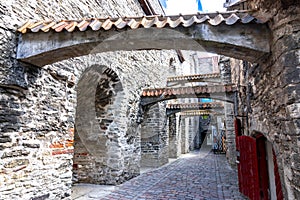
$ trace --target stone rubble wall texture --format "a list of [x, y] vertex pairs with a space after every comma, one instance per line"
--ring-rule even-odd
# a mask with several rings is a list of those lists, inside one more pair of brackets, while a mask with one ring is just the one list
[[[139, 173], [137, 168], [138, 162], [131, 161], [129, 154], [137, 159], [139, 155], [132, 153], [137, 151], [134, 144], [138, 143], [133, 135], [126, 136], [126, 111], [127, 107], [121, 105], [127, 105], [126, 93], [124, 93], [121, 81], [113, 70], [104, 66], [94, 65], [85, 71], [77, 87], [76, 131], [80, 140], [75, 143], [74, 164], [77, 168], [73, 170], [73, 176], [77, 176], [78, 182], [108, 184], [118, 184]], [[87, 154], [77, 154], [77, 145], [84, 146]], [[88, 163], [84, 160], [83, 164], [81, 158], [85, 155], [94, 157]], [[124, 153], [121, 147], [129, 149]], [[81, 176], [82, 172], [87, 175]], [[80, 145], [81, 141], [84, 145]], [[91, 168], [89, 167], [95, 165]]]
[[178, 158], [181, 154], [181, 134], [180, 130], [181, 126], [180, 115], [181, 114], [177, 113], [169, 116], [168, 125], [167, 124], [168, 129], [169, 141], [169, 158]]
[[[17, 41], [16, 36], [16, 29], [28, 19], [37, 20], [81, 19], [85, 17], [130, 16], [144, 15], [137, 1], [130, 0], [124, 1], [37, 1], [12, 0], [1, 2], [0, 9], [0, 93], [0, 156], [1, 160], [0, 167], [0, 195], [2, 199], [70, 199], [74, 145], [74, 133], [75, 137], [74, 180], [83, 179], [88, 171], [94, 167], [99, 167], [98, 159], [88, 153], [76, 129], [75, 118], [77, 99], [77, 84], [85, 72], [93, 65], [102, 65], [113, 70], [117, 75], [122, 85], [122, 101], [115, 98], [113, 102], [119, 102], [124, 128], [116, 131], [120, 138], [111, 146], [108, 141], [105, 148], [111, 153], [116, 146], [122, 148], [121, 163], [107, 161], [113, 166], [120, 165], [119, 170], [112, 171], [106, 178], [118, 183], [137, 175], [139, 169], [140, 143], [140, 131], [136, 123], [139, 99], [142, 88], [147, 87], [162, 87], [166, 85], [166, 78], [169, 73], [169, 61], [171, 57], [177, 57], [173, 51], [111, 52], [71, 59], [39, 68], [19, 63], [14, 59]], [[164, 146], [163, 151], [167, 149], [167, 138], [164, 138]], [[120, 174], [124, 175], [120, 180], [113, 179]], [[104, 108], [109, 112], [114, 104]], [[101, 113], [97, 116], [93, 120], [101, 120]], [[103, 178], [99, 172], [99, 181]], [[129, 155], [134, 152], [134, 156]]]
[[198, 148], [199, 148], [200, 144], [199, 143], [199, 117], [197, 116], [193, 117], [189, 117], [189, 139], [188, 137], [189, 143], [189, 151], [192, 151]]
[[[12, 95], [6, 90], [2, 90], [1, 100], [3, 115], [6, 116], [11, 113], [15, 115], [15, 125], [9, 121], [1, 124], [1, 149], [3, 149], [2, 162], [1, 169], [4, 173], [1, 190], [3, 195], [8, 194], [7, 199], [18, 199], [22, 193], [25, 199], [51, 193], [50, 198], [63, 198], [63, 195], [68, 196], [70, 191], [72, 171], [72, 147], [69, 142], [73, 139], [72, 130], [74, 127], [74, 121], [75, 111], [74, 106], [76, 102], [76, 92], [74, 87], [69, 88], [66, 81], [58, 81], [46, 71], [53, 66], [48, 66], [44, 69], [31, 69], [32, 71], [28, 73], [28, 80], [30, 87], [23, 96]], [[163, 64], [155, 58], [161, 56], [161, 52], [152, 51], [147, 53], [148, 57], [146, 60], [142, 53], [138, 54], [125, 52], [113, 53], [99, 56], [95, 63], [101, 63], [114, 69], [119, 72], [124, 71], [120, 76], [127, 96], [127, 103], [122, 104], [128, 113], [126, 120], [127, 131], [123, 135], [133, 136], [134, 140], [138, 141], [138, 129], [136, 129], [136, 115], [138, 107], [138, 100], [142, 87], [153, 85], [157, 87], [161, 86], [166, 83], [160, 83], [160, 77], [161, 67], [168, 69], [168, 61]], [[80, 77], [81, 70], [89, 67], [88, 61], [81, 58], [74, 62], [68, 61], [55, 64], [59, 70], [65, 69], [73, 72], [75, 77]], [[134, 171], [124, 175], [124, 177], [130, 178], [138, 173], [138, 161], [129, 158], [124, 160], [125, 168]], [[126, 144], [126, 141], [120, 141], [120, 145], [124, 144], [123, 148], [128, 148], [128, 153], [138, 149], [140, 143], [130, 144]], [[132, 74], [136, 74], [135, 79], [132, 79]], [[137, 71], [141, 71], [140, 76], [138, 75]], [[40, 75], [34, 76], [33, 72]], [[49, 191], [44, 189], [49, 187]], [[141, 153], [137, 150], [136, 154]], [[148, 75], [144, 76], [143, 72]], [[5, 116], [3, 119], [8, 120]], [[167, 57], [169, 53], [165, 53]], [[82, 63], [78, 62], [82, 59]]]
[[[135, 120], [139, 94], [142, 87], [149, 86], [158, 87], [164, 85], [161, 81], [161, 69], [167, 69], [171, 52], [152, 51], [148, 52], [115, 52], [105, 53], [95, 57], [88, 56], [81, 58], [76, 58], [40, 68], [21, 64], [14, 59], [17, 40], [16, 29], [27, 19], [76, 19], [85, 17], [128, 16], [144, 15], [137, 1], [70, 1], [40, 1], [10, 0], [1, 2], [0, 7], [0, 113], [0, 155], [1, 159], [0, 168], [0, 193], [2, 199], [58, 199], [69, 198], [71, 185], [73, 143], [76, 96], [76, 84], [85, 70], [90, 66], [90, 62], [104, 65], [113, 69], [121, 80], [124, 92], [129, 102], [127, 128], [127, 133], [134, 135], [138, 140], [138, 129], [130, 128]], [[272, 51], [272, 56], [263, 63], [253, 68], [249, 75], [249, 79], [252, 84], [254, 96], [250, 99], [253, 110], [250, 116], [250, 132], [255, 131], [263, 133], [272, 143], [276, 154], [284, 192], [285, 199], [300, 199], [300, 186], [299, 182], [300, 166], [299, 148], [300, 144], [299, 133], [300, 128], [299, 124], [299, 68], [300, 64], [299, 41], [299, 7], [296, 0], [283, 1], [279, 0], [253, 0], [248, 7], [259, 8], [257, 15], [262, 19], [267, 18], [272, 19], [268, 26], [273, 30]], [[139, 74], [142, 76], [132, 78], [132, 74]], [[183, 124], [182, 129], [186, 130]]]
[[182, 118], [181, 121], [181, 132], [180, 130], [181, 136], [181, 153], [184, 154], [188, 153], [189, 152], [188, 137], [189, 139], [188, 134], [189, 133], [187, 128], [188, 128], [189, 119], [187, 118]]
[[181, 130], [182, 123], [182, 119], [179, 113], [177, 113], [175, 114], [176, 122], [175, 120], [176, 124], [176, 139], [177, 137], [176, 142], [177, 143], [176, 156], [178, 157], [180, 156], [182, 151], [181, 149], [182, 137], [181, 139], [182, 133], [181, 134], [182, 128]]
[[254, 0], [250, 2], [250, 8], [254, 8], [258, 9], [255, 14], [258, 18], [265, 19], [270, 19], [269, 26], [272, 31], [272, 39], [271, 43], [272, 55], [263, 63], [249, 70], [249, 79], [252, 89], [251, 105], [252, 111], [249, 115], [250, 128], [249, 135], [258, 132], [264, 134], [267, 139], [272, 143], [277, 159], [282, 186], [285, 199], [300, 199], [300, 151], [300, 140], [299, 136], [300, 132], [300, 86], [299, 82], [300, 78], [300, 28], [300, 23], [299, 18], [300, 12], [299, 1], [295, 0], [282, 1], [278, 0], [274, 1], [270, 0]]
[[180, 143], [178, 143], [178, 133], [176, 129], [177, 128], [176, 121], [176, 116], [177, 115], [173, 114], [168, 117], [168, 121], [167, 128], [168, 126], [169, 143], [169, 158], [177, 158], [178, 156], [178, 152], [177, 154], [178, 147]]
[[[226, 156], [231, 166], [235, 167], [236, 165], [236, 145], [235, 141], [234, 120], [234, 107], [232, 103], [230, 103], [224, 102], [225, 119], [226, 131], [225, 129], [226, 139]], [[219, 63], [221, 80], [223, 84], [230, 84], [232, 83], [231, 70], [231, 65], [230, 60], [228, 57], [224, 57], [222, 56]]]
[[152, 106], [151, 106], [149, 110], [145, 112], [145, 121], [141, 125], [141, 167], [158, 167], [168, 163], [169, 153], [169, 149], [168, 145], [169, 143], [169, 139], [167, 129], [167, 119], [165, 109], [166, 102], [161, 102]]

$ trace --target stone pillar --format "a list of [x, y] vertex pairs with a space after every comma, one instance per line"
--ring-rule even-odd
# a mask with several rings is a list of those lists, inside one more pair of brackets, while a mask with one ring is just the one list
[[[211, 119], [209, 129], [211, 130], [212, 146], [211, 148], [215, 151], [215, 146], [214, 146], [217, 139], [218, 132], [217, 125], [216, 117], [215, 116], [211, 116]], [[216, 130], [217, 132], [217, 133], [215, 132]]]
[[180, 145], [180, 140], [179, 142], [176, 120], [176, 116], [177, 115], [173, 114], [168, 118], [169, 122], [168, 126], [169, 138], [169, 158], [176, 158], [180, 155], [179, 148], [178, 148]]
[[189, 122], [189, 118], [183, 118], [181, 122], [181, 149], [181, 153], [184, 154], [188, 153], [189, 151], [188, 139], [189, 139], [188, 135], [189, 131], [188, 126], [189, 128], [188, 124]]
[[189, 149], [192, 151], [196, 149], [199, 149], [200, 145], [199, 127], [199, 117], [195, 116], [193, 117], [191, 117], [190, 120], [191, 121], [189, 133]]
[[194, 141], [195, 149], [200, 149], [201, 143], [200, 123], [200, 117], [195, 117], [196, 121], [197, 119], [196, 124], [194, 128], [195, 132], [195, 136]]
[[192, 151], [194, 150], [194, 144], [195, 130], [194, 126], [195, 122], [193, 118], [194, 117], [190, 117], [189, 120], [189, 132], [188, 130], [189, 134], [188, 132], [189, 144], [189, 150]]
[[181, 120], [182, 122], [180, 114], [176, 114], [176, 134], [178, 138], [177, 141], [178, 141], [177, 146], [177, 155], [180, 156], [182, 151], [181, 149], [182, 145], [182, 140], [181, 135], [182, 137], [181, 130], [182, 132], [181, 125], [182, 125]]
[[[226, 138], [226, 145], [227, 147], [226, 156], [230, 165], [235, 166], [236, 166], [236, 146], [235, 141], [234, 120], [234, 111], [233, 104], [225, 102], [224, 104], [225, 118]], [[223, 84], [230, 84], [231, 82], [231, 72], [230, 59], [226, 57], [221, 57], [220, 64], [219, 62], [220, 68], [220, 70], [221, 80]], [[228, 94], [223, 94], [226, 95]]]
[[141, 167], [158, 167], [168, 163], [169, 153], [168, 145], [169, 141], [168, 134], [166, 130], [167, 128], [167, 119], [165, 109], [165, 103], [159, 103], [152, 106], [144, 115], [144, 120], [141, 126]]

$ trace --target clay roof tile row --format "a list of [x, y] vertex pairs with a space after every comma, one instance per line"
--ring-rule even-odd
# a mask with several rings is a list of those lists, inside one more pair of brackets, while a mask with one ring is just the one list
[[193, 108], [197, 109], [201, 108], [199, 109], [214, 108], [223, 108], [224, 106], [224, 104], [220, 102], [213, 102], [209, 103], [190, 103], [174, 104], [167, 104], [167, 108], [170, 109], [193, 109]]
[[192, 75], [182, 76], [170, 77], [166, 80], [169, 82], [186, 81], [192, 81], [204, 79], [213, 78], [219, 78], [220, 76], [220, 74], [218, 73], [213, 73], [211, 74], [200, 74]]
[[166, 96], [179, 95], [200, 94], [215, 93], [232, 92], [236, 91], [236, 87], [233, 85], [217, 85], [209, 86], [205, 85], [207, 86], [198, 86], [188, 87], [168, 88], [146, 89], [144, 89], [142, 93], [142, 97], [157, 97], [162, 95]]
[[212, 114], [213, 114], [215, 113], [207, 110], [198, 110], [196, 111], [188, 111], [180, 112], [180, 115], [183, 116], [204, 116]]
[[200, 13], [193, 15], [164, 16], [154, 16], [134, 17], [112, 18], [96, 18], [77, 20], [48, 21], [27, 22], [17, 30], [22, 33], [33, 32], [38, 32], [40, 31], [47, 32], [51, 30], [58, 32], [65, 30], [69, 32], [72, 32], [76, 30], [83, 31], [87, 30], [89, 28], [95, 31], [102, 29], [107, 30], [112, 29], [114, 26], [118, 29], [122, 29], [126, 27], [133, 29], [141, 27], [147, 28], [154, 27], [160, 28], [167, 27], [175, 28], [181, 25], [185, 27], [189, 27], [194, 24], [207, 23], [214, 26], [224, 23], [228, 25], [232, 25], [238, 22], [244, 23], [244, 24], [252, 22], [261, 23], [246, 12], [242, 12], [234, 11], [235, 12], [213, 13]]

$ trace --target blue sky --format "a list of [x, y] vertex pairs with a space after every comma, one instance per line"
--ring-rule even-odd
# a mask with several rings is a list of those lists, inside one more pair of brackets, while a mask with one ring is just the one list
[[226, 11], [223, 7], [225, 0], [160, 0], [161, 3], [165, 10], [166, 15], [175, 15], [180, 13], [183, 14], [193, 14], [199, 12], [209, 12], [222, 11]]

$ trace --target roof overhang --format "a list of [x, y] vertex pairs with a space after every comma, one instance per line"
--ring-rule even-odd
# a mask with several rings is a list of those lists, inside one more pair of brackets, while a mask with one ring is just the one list
[[17, 50], [17, 59], [24, 62], [41, 67], [55, 62], [74, 57], [103, 52], [123, 50], [164, 49], [173, 49], [203, 51], [211, 52], [249, 61], [252, 62], [258, 62], [270, 53], [270, 32], [266, 24], [261, 23], [247, 13], [231, 12], [219, 13], [201, 14], [181, 16], [151, 16], [113, 19], [109, 18], [103, 19], [66, 20], [58, 22], [50, 21], [28, 22], [17, 30], [20, 32]]

